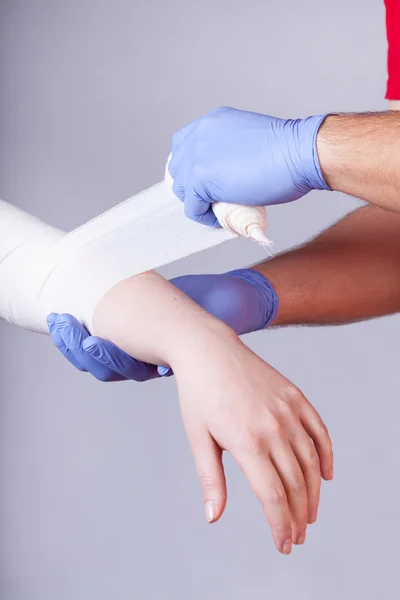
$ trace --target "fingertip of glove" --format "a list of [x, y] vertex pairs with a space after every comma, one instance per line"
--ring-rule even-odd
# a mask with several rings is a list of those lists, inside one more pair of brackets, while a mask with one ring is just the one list
[[62, 327], [71, 326], [75, 324], [75, 319], [71, 315], [63, 313], [64, 314], [60, 314], [56, 315], [55, 323], [59, 326]]
[[91, 336], [84, 340], [82, 346], [83, 349], [94, 357], [99, 356], [99, 351], [98, 342], [97, 338]]
[[208, 211], [202, 214], [190, 215], [186, 215], [190, 218], [203, 225], [210, 227], [217, 228], [221, 228], [221, 226], [217, 218], [213, 212], [211, 208]]
[[163, 366], [158, 366], [157, 369], [158, 374], [162, 377], [167, 377], [172, 375], [172, 371], [171, 368]]
[[47, 325], [49, 326], [53, 325], [58, 315], [56, 314], [58, 313], [49, 313], [51, 314], [47, 315], [46, 320]]
[[54, 332], [55, 323], [56, 323], [57, 314], [55, 313], [50, 313], [46, 318], [46, 322], [49, 334], [52, 336]]

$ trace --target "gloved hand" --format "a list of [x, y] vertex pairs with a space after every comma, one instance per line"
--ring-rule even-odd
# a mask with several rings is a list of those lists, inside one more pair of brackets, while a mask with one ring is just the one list
[[[227, 324], [239, 335], [262, 329], [271, 324], [278, 310], [278, 299], [269, 281], [260, 273], [251, 269], [242, 269], [219, 275], [189, 275], [176, 278], [170, 281], [207, 311]], [[135, 360], [110, 342], [94, 336], [90, 336], [86, 329], [72, 316], [67, 314], [59, 315], [52, 313], [47, 319], [51, 339], [64, 356], [77, 368], [82, 371], [87, 371], [101, 381], [117, 381], [129, 379], [137, 381], [143, 381], [172, 374], [168, 368], [151, 365]]]
[[215, 110], [186, 126], [174, 135], [172, 145], [172, 158], [169, 164], [169, 172], [174, 180], [173, 189], [176, 196], [184, 203], [185, 213], [189, 218], [210, 226], [217, 226], [218, 222], [210, 208], [211, 202], [226, 202], [256, 206], [279, 204], [296, 200], [314, 189], [330, 189], [323, 178], [316, 148], [317, 132], [326, 115], [314, 116], [304, 119], [283, 119], [224, 107]]
[[135, 360], [111, 342], [95, 336], [91, 336], [84, 326], [72, 315], [51, 313], [47, 318], [47, 322], [50, 336], [55, 345], [70, 363], [81, 371], [86, 371], [90, 373], [97, 379], [106, 382], [119, 381], [130, 379], [141, 382], [155, 378], [160, 376], [156, 366], [148, 364]]

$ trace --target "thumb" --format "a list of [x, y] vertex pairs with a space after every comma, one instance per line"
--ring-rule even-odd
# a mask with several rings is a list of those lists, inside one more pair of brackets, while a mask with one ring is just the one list
[[225, 475], [222, 460], [222, 450], [208, 432], [207, 432], [193, 449], [197, 471], [203, 495], [206, 520], [210, 523], [217, 521], [222, 515], [225, 508], [227, 495]]

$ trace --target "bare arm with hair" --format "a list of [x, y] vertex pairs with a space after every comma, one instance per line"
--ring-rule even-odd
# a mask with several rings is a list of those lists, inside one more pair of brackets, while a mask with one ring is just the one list
[[[294, 324], [329, 325], [347, 323], [400, 312], [400, 214], [369, 205], [354, 211], [304, 245], [258, 265], [254, 269], [262, 273], [272, 284], [279, 298], [279, 310], [274, 322], [274, 326]], [[391, 110], [400, 109], [400, 101], [390, 101]], [[400, 188], [397, 196], [400, 203]]]
[[395, 110], [383, 113], [374, 113], [351, 115], [329, 115], [320, 127], [317, 138], [317, 148], [323, 176], [331, 189], [349, 194], [378, 206], [400, 212], [400, 113]]
[[369, 205], [354, 211], [304, 245], [286, 252], [253, 268], [265, 276], [274, 288], [279, 300], [279, 309], [273, 326], [296, 324], [327, 325], [348, 323], [395, 313], [400, 310], [400, 214], [391, 212]]

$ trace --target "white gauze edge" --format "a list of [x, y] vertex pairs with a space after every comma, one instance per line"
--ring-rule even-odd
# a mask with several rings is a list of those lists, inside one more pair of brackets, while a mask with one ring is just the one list
[[125, 201], [68, 234], [62, 232], [0, 200], [0, 317], [17, 325], [36, 332], [47, 333], [46, 316], [52, 312], [74, 314], [92, 333], [92, 318], [99, 301], [114, 285], [129, 277], [167, 264], [234, 238], [239, 234], [269, 246], [267, 238], [260, 239], [260, 229], [266, 226], [265, 209], [219, 204], [212, 206], [221, 223], [227, 229], [209, 228], [189, 220], [184, 214], [183, 205], [173, 194], [170, 180], [166, 176], [166, 180]]

